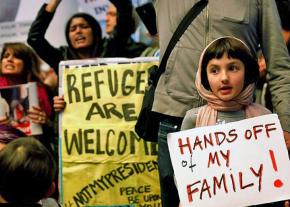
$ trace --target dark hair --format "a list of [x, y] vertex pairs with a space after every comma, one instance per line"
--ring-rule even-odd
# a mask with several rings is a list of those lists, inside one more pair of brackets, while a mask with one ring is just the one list
[[45, 197], [52, 184], [56, 174], [56, 164], [52, 156], [43, 144], [34, 137], [23, 137], [12, 141], [5, 148], [0, 151], [0, 195], [9, 203], [13, 203], [24, 204], [37, 202]]
[[[40, 81], [39, 79], [40, 65], [40, 61], [38, 57], [35, 53], [30, 47], [25, 44], [21, 42], [13, 42], [9, 43], [4, 43], [3, 49], [1, 55], [1, 60], [3, 59], [5, 54], [8, 49], [12, 50], [14, 54], [14, 56], [22, 60], [24, 64], [23, 73], [22, 75], [25, 82], [36, 81]], [[0, 73], [2, 74], [2, 68]]]
[[226, 54], [231, 58], [235, 58], [240, 60], [244, 63], [245, 67], [245, 87], [248, 85], [257, 81], [259, 76], [259, 67], [257, 62], [255, 58], [251, 55], [250, 51], [245, 44], [244, 44], [240, 41], [232, 37], [226, 37], [215, 40], [208, 48], [207, 48], [204, 54], [201, 65], [201, 81], [203, 86], [208, 90], [210, 89], [206, 71], [206, 68], [210, 60], [214, 59], [215, 58], [220, 59], [225, 54]]
[[282, 28], [285, 30], [290, 31], [290, 0], [276, 0], [276, 3], [277, 7], [281, 22]]
[[71, 42], [69, 38], [69, 34], [70, 28], [71, 23], [74, 18], [82, 18], [88, 23], [92, 30], [93, 36], [93, 43], [91, 48], [92, 50], [92, 56], [94, 57], [99, 55], [102, 47], [101, 45], [102, 33], [101, 27], [98, 21], [92, 16], [86, 13], [77, 13], [72, 16], [71, 16], [66, 25], [65, 32], [65, 34], [66, 40], [69, 46], [73, 49]]
[[15, 128], [10, 125], [6, 124], [1, 124], [0, 127], [0, 143], [7, 144], [13, 140], [18, 138], [26, 136], [26, 134], [19, 130]]

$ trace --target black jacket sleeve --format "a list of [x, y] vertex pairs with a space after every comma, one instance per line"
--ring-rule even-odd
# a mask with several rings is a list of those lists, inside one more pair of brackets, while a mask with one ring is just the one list
[[36, 18], [33, 22], [30, 28], [27, 41], [29, 45], [33, 48], [40, 57], [56, 71], [58, 71], [58, 65], [60, 61], [64, 59], [63, 54], [61, 50], [54, 47], [45, 39], [45, 34], [49, 25], [53, 18], [54, 14], [55, 13], [50, 13], [45, 10], [46, 4], [44, 4], [39, 11]]

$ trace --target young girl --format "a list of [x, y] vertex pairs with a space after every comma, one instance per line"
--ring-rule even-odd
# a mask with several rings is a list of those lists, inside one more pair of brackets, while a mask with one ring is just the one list
[[[259, 67], [256, 60], [252, 56], [248, 47], [239, 39], [232, 37], [223, 37], [215, 40], [206, 47], [200, 58], [199, 65], [195, 81], [197, 89], [201, 97], [208, 103], [204, 106], [187, 111], [182, 123], [181, 130], [191, 129], [192, 128], [226, 123], [272, 113], [270, 111], [261, 105], [253, 103], [253, 98], [255, 87], [255, 83], [259, 76]], [[289, 203], [278, 202], [274, 203], [260, 205], [266, 207], [287, 206]]]
[[209, 44], [201, 56], [196, 78], [196, 86], [200, 95], [207, 103], [205, 106], [198, 108], [194, 108], [188, 111], [185, 116], [181, 127], [182, 130], [198, 127], [226, 123], [234, 121], [238, 121], [243, 119], [271, 113], [268, 109], [260, 105], [253, 103], [253, 96], [255, 88], [255, 83], [259, 76], [259, 71], [257, 62], [251, 55], [249, 48], [239, 39], [232, 37], [222, 37]]

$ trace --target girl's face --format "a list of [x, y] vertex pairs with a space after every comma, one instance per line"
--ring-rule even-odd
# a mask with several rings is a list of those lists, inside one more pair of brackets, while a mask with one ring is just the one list
[[69, 37], [71, 44], [74, 49], [81, 49], [89, 47], [93, 44], [93, 32], [91, 27], [84, 18], [81, 17], [77, 17], [72, 19], [69, 30]]
[[1, 61], [1, 70], [2, 74], [7, 75], [18, 75], [22, 73], [23, 72], [24, 64], [23, 60], [19, 58], [16, 56], [15, 55], [12, 49], [8, 48], [7, 49], [5, 52]]
[[245, 71], [245, 67], [242, 61], [238, 59], [233, 58], [229, 58], [227, 54], [225, 54], [219, 59], [211, 59], [208, 64], [206, 70], [209, 84], [212, 91], [215, 95], [223, 101], [228, 101], [233, 99], [240, 94], [244, 87]]

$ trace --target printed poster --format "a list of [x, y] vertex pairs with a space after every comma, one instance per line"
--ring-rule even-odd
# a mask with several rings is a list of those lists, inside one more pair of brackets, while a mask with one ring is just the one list
[[277, 114], [271, 114], [231, 123], [193, 129], [169, 134], [168, 137], [168, 142], [170, 153], [182, 206], [187, 207], [195, 206], [210, 207], [222, 206], [225, 207], [241, 207], [290, 199], [290, 163], [286, 146], [283, 135], [282, 129]]
[[42, 134], [42, 129], [41, 125], [37, 124], [31, 122], [28, 116], [28, 110], [33, 106], [39, 106], [39, 103], [37, 93], [37, 86], [35, 81], [30, 83], [5, 87], [0, 88], [0, 118], [8, 118], [9, 122], [13, 127], [18, 129], [23, 132], [27, 135], [37, 135]]
[[65, 61], [60, 64], [61, 76], [60, 91], [63, 92], [67, 106], [60, 117], [60, 132], [61, 136], [60, 147], [60, 163], [61, 203], [65, 206], [77, 207], [82, 206], [130, 206], [134, 207], [149, 206], [161, 207], [158, 170], [157, 165], [157, 144], [148, 142], [138, 137], [134, 130], [135, 123], [140, 110], [147, 81], [149, 68], [158, 64], [158, 58], [114, 59], [104, 59], [80, 61]]

